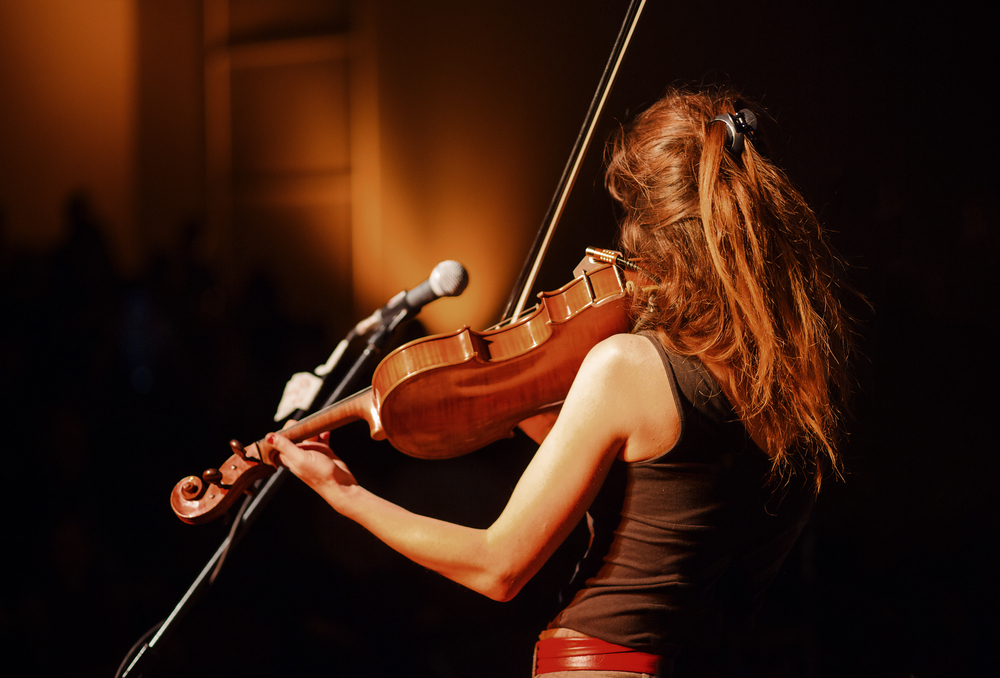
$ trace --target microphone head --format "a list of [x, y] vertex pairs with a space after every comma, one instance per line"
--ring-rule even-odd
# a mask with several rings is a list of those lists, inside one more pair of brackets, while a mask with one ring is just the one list
[[428, 281], [433, 292], [439, 297], [460, 295], [466, 287], [469, 281], [468, 273], [462, 264], [453, 260], [447, 260], [439, 263], [433, 270]]

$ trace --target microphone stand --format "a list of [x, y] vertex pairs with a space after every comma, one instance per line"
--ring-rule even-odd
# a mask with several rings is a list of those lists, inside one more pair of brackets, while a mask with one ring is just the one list
[[[163, 641], [182, 616], [193, 604], [204, 590], [214, 582], [229, 551], [247, 531], [262, 508], [287, 477], [288, 469], [280, 467], [264, 481], [260, 479], [247, 491], [248, 495], [235, 516], [229, 533], [209, 560], [167, 618], [146, 632], [132, 647], [115, 674], [116, 678], [143, 678], [145, 665], [152, 661], [157, 645]], [[357, 376], [382, 350], [388, 342], [402, 317], [398, 316], [387, 323], [380, 323], [370, 335], [365, 349], [352, 365], [328, 398], [324, 407], [338, 401]], [[370, 328], [359, 323], [340, 343], [325, 365], [317, 369], [321, 386], [341, 358], [348, 345], [359, 335], [359, 327], [362, 332]], [[315, 398], [320, 390], [317, 386], [310, 402], [296, 410], [289, 418], [298, 419], [317, 409], [313, 407]]]

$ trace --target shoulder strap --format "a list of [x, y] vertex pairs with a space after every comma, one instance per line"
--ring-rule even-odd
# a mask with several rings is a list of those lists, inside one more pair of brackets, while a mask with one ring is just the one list
[[737, 418], [734, 410], [721, 388], [699, 359], [680, 355], [665, 348], [653, 332], [644, 331], [639, 333], [651, 341], [659, 353], [670, 378], [674, 384], [674, 388], [694, 409], [698, 410], [713, 420], [720, 422], [732, 421]]

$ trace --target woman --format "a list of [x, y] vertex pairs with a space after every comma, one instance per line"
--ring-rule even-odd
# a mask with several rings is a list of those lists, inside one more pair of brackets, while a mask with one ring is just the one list
[[279, 434], [268, 436], [283, 463], [335, 508], [417, 563], [498, 601], [513, 598], [585, 515], [593, 536], [566, 606], [543, 633], [536, 648], [535, 675], [576, 678], [670, 674], [672, 661], [693, 629], [699, 633], [721, 620], [739, 625], [748, 619], [804, 524], [823, 476], [837, 472], [841, 402], [848, 391], [846, 317], [836, 297], [835, 262], [815, 216], [781, 172], [762, 154], [753, 115], [733, 93], [673, 91], [640, 116], [612, 147], [606, 184], [623, 209], [622, 248], [659, 285], [635, 306], [636, 332], [607, 339], [590, 350], [554, 423], [534, 421], [523, 425], [541, 444], [498, 519], [488, 529], [473, 529], [413, 514], [364, 490], [322, 439], [295, 445]]

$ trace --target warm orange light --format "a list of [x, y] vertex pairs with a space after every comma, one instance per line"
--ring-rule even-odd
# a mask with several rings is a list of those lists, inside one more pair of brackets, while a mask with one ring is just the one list
[[0, 4], [0, 82], [4, 86], [0, 135], [6, 156], [0, 167], [0, 201], [5, 207], [11, 237], [30, 247], [49, 247], [59, 240], [64, 231], [61, 207], [70, 193], [85, 188], [107, 225], [120, 262], [134, 265], [135, 251], [130, 236], [133, 225], [132, 187], [135, 120], [134, 81], [135, 75], [135, 0], [106, 0], [86, 3], [75, 0], [34, 0], [30, 2]]

